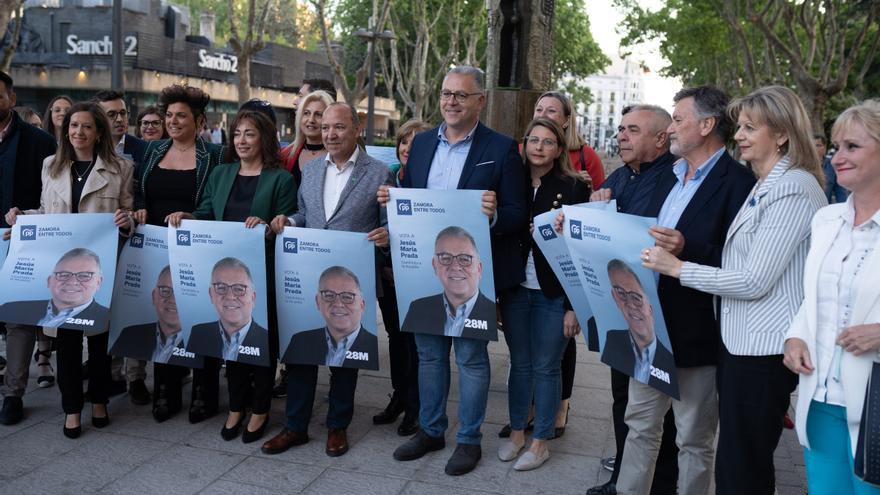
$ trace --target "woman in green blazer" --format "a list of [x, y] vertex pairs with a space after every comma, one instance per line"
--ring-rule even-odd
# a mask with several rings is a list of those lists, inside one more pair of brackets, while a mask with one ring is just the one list
[[[283, 169], [277, 157], [279, 147], [274, 124], [260, 112], [244, 110], [238, 113], [232, 125], [234, 147], [231, 157], [240, 161], [221, 165], [211, 173], [196, 212], [178, 212], [168, 215], [168, 224], [177, 227], [184, 218], [206, 220], [243, 221], [248, 229], [267, 224], [266, 220], [279, 215], [291, 215], [295, 210], [295, 189], [293, 176]], [[241, 432], [247, 406], [251, 408], [252, 414], [242, 435], [242, 440], [247, 444], [261, 438], [266, 429], [277, 356], [277, 318], [275, 309], [273, 248], [268, 239], [266, 245], [269, 323], [270, 366], [266, 367], [227, 360], [227, 372], [230, 411], [220, 435], [226, 440], [234, 439]], [[244, 404], [249, 396], [251, 404]]]

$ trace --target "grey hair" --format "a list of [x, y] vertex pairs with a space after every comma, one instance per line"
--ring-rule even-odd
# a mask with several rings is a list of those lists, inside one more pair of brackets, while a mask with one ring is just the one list
[[626, 113], [641, 111], [650, 112], [653, 116], [653, 123], [657, 125], [658, 128], [653, 129], [657, 131], [665, 130], [672, 121], [672, 118], [668, 111], [661, 107], [656, 105], [646, 104], [638, 104], [629, 106]]
[[457, 226], [449, 226], [440, 231], [437, 235], [435, 241], [435, 247], [443, 239], [449, 237], [467, 239], [473, 248], [479, 258], [479, 251], [474, 239], [470, 233], [461, 227]]
[[694, 99], [694, 109], [699, 119], [711, 118], [715, 118], [715, 125], [713, 131], [721, 140], [726, 142], [730, 135], [733, 127], [733, 123], [727, 110], [729, 102], [729, 98], [726, 93], [722, 90], [713, 86], [706, 85], [695, 87], [682, 89], [675, 95], [673, 99], [675, 103], [690, 97]]
[[86, 248], [79, 247], [70, 250], [63, 254], [61, 258], [56, 262], [56, 267], [65, 261], [76, 258], [85, 257], [93, 259], [97, 267], [99, 274], [101, 271], [101, 265], [99, 256], [94, 252]]
[[638, 276], [628, 264], [622, 260], [618, 259], [613, 259], [608, 262], [607, 267], [607, 271], [609, 278], [612, 272], [616, 272], [628, 274], [632, 276], [636, 281], [641, 289], [645, 290]]
[[350, 113], [351, 119], [353, 124], [355, 128], [358, 128], [360, 124], [358, 115], [355, 107], [344, 102], [334, 102], [329, 104], [325, 110], [325, 114], [330, 108], [339, 107], [347, 108]]
[[328, 268], [322, 272], [319, 278], [319, 285], [323, 283], [327, 278], [334, 277], [346, 277], [352, 279], [360, 291], [361, 289], [360, 283], [356, 274], [346, 267], [336, 265]]
[[246, 264], [245, 264], [240, 260], [236, 258], [232, 257], [225, 257], [218, 261], [214, 266], [212, 270], [212, 277], [219, 270], [223, 268], [232, 268], [239, 269], [243, 270], [246, 274], [249, 281], [253, 284], [253, 279], [250, 271]]
[[446, 75], [447, 77], [452, 74], [466, 75], [473, 78], [479, 91], [485, 91], [485, 75], [484, 71], [476, 67], [462, 65], [460, 66], [455, 66], [448, 71]]

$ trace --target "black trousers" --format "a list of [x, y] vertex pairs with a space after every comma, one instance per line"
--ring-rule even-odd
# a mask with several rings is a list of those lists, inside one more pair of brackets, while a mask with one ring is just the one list
[[260, 366], [230, 361], [226, 361], [226, 374], [228, 386], [230, 412], [243, 412], [249, 406], [253, 414], [267, 414], [270, 408], [275, 375], [275, 360], [271, 359], [271, 366]]
[[[288, 364], [288, 393], [286, 406], [287, 422], [286, 428], [293, 431], [307, 432], [312, 412], [317, 382], [318, 366], [312, 365]], [[358, 369], [354, 368], [330, 367], [331, 377], [329, 396], [329, 405], [326, 422], [327, 428], [342, 429], [347, 428], [353, 418], [354, 404], [354, 399], [358, 376]]]
[[182, 396], [183, 380], [188, 373], [189, 368], [173, 365], [154, 362], [153, 369], [154, 373], [153, 380], [153, 403], [155, 406], [161, 395], [168, 400], [169, 407], [176, 410], [182, 408]]
[[219, 375], [223, 360], [218, 358], [210, 357], [204, 357], [203, 369], [193, 369], [193, 376], [191, 396], [192, 401], [199, 399], [204, 401], [206, 409], [215, 411], [218, 407], [219, 391]]
[[418, 355], [413, 333], [400, 331], [398, 307], [393, 284], [382, 275], [383, 297], [378, 298], [378, 302], [387, 334], [389, 338], [389, 351], [390, 371], [394, 396], [405, 404], [407, 414], [418, 418], [420, 404], [419, 399], [418, 376]]
[[[651, 490], [651, 495], [660, 495], [675, 494], [678, 476], [677, 454], [678, 450], [675, 441], [677, 431], [674, 421], [673, 412], [671, 408], [664, 417], [663, 433], [656, 463], [654, 477]], [[616, 448], [615, 466], [610, 481], [616, 483], [618, 479], [623, 456], [625, 441], [628, 431], [624, 419], [626, 407], [628, 403], [628, 394], [629, 376], [611, 368], [611, 387], [613, 400], [612, 409]]]
[[716, 494], [722, 495], [747, 493], [751, 495], [773, 494], [775, 489], [775, 470], [773, 458], [783, 427], [783, 417], [789, 408], [791, 394], [797, 385], [798, 377], [783, 366], [783, 355], [761, 356], [736, 356], [729, 354], [723, 344], [716, 376], [719, 398], [719, 432], [715, 466]]
[[561, 400], [566, 400], [571, 398], [573, 389], [576, 366], [576, 343], [575, 338], [570, 338], [563, 353], [561, 364], [561, 378], [562, 382], [561, 391]]
[[[67, 414], [76, 414], [81, 412], [84, 404], [84, 397], [82, 383], [83, 331], [58, 328], [56, 341], [57, 379], [62, 398], [62, 409]], [[87, 337], [89, 359], [87, 388], [90, 400], [94, 404], [107, 404], [109, 400], [109, 388], [111, 377], [111, 358], [107, 353], [109, 332], [103, 333]]]

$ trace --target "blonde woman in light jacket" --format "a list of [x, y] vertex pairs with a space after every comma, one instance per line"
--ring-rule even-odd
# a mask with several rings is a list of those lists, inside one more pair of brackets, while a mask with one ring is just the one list
[[[98, 103], [75, 103], [65, 116], [62, 127], [63, 138], [57, 154], [49, 157], [43, 162], [41, 208], [23, 212], [14, 207], [6, 215], [6, 221], [13, 226], [18, 215], [28, 214], [101, 213], [114, 213], [114, 222], [122, 234], [127, 236], [133, 224], [130, 212], [133, 205], [132, 165], [115, 154], [111, 137], [109, 120]], [[84, 403], [81, 362], [83, 332], [75, 330], [57, 329], [58, 382], [62, 397], [62, 406], [66, 415], [63, 433], [69, 438], [77, 438], [81, 432], [81, 413]], [[88, 336], [89, 360], [88, 392], [92, 403], [92, 424], [100, 429], [110, 423], [106, 408], [110, 378], [110, 358], [107, 354], [108, 332]], [[110, 265], [105, 270], [116, 269]]]
[[775, 483], [774, 454], [797, 379], [783, 364], [783, 345], [785, 333], [802, 299], [802, 272], [810, 241], [809, 225], [813, 214], [827, 203], [821, 184], [823, 174], [810, 132], [809, 118], [799, 98], [788, 88], [770, 85], [730, 103], [728, 110], [737, 123], [736, 141], [743, 159], [747, 160], [759, 179], [729, 228], [723, 248], [720, 268], [680, 261], [658, 245], [643, 252], [644, 265], [663, 274], [679, 278], [683, 286], [720, 296], [719, 318], [722, 341], [717, 371], [719, 410], [719, 433], [715, 463], [716, 495], [773, 494]]
[[870, 100], [846, 110], [835, 122], [832, 134], [837, 151], [832, 160], [840, 184], [853, 192], [847, 201], [822, 208], [812, 221], [812, 245], [806, 261], [804, 276], [805, 298], [785, 338], [785, 364], [799, 376], [796, 422], [798, 437], [804, 449], [809, 495], [852, 494], [880, 494], [880, 487], [869, 485], [854, 476], [853, 462], [868, 380], [874, 363], [880, 360], [880, 212], [880, 100]]

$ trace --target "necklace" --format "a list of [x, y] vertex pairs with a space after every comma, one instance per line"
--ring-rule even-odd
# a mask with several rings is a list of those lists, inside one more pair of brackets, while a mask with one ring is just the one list
[[76, 177], [77, 182], [82, 182], [83, 178], [87, 176], [90, 170], [97, 160], [93, 157], [85, 171], [81, 175], [77, 169], [75, 162], [72, 168]]
[[324, 147], [323, 143], [315, 144], [310, 144], [306, 142], [304, 144], [304, 148], [309, 151], [316, 152], [314, 151], [319, 151], [324, 149]]
[[174, 145], [173, 146], [174, 149], [179, 152], [185, 152], [192, 148], [196, 144], [194, 143], [193, 143], [186, 147], [182, 147]]

